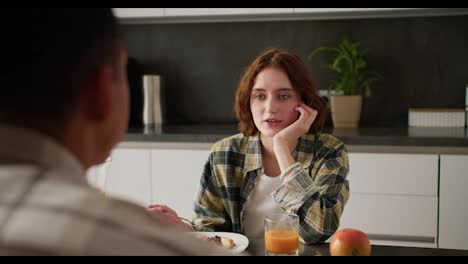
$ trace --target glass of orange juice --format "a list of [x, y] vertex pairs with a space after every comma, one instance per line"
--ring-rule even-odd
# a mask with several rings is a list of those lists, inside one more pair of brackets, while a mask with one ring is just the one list
[[264, 222], [265, 228], [265, 256], [297, 256], [299, 252], [299, 218], [296, 214], [280, 213], [272, 213], [274, 214], [267, 215]]

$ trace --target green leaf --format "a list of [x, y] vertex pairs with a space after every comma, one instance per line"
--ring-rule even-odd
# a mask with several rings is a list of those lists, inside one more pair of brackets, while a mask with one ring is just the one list
[[337, 48], [329, 47], [320, 47], [318, 48], [317, 48], [311, 52], [308, 56], [308, 60], [312, 60], [318, 53], [326, 51], [333, 52], [339, 52], [335, 49]]
[[326, 63], [322, 67], [326, 68], [336, 73], [337, 75], [336, 79], [329, 81], [328, 89], [333, 90], [337, 93], [342, 93], [346, 95], [363, 95], [367, 97], [371, 95], [371, 84], [377, 81], [380, 77], [378, 74], [368, 69], [369, 66], [365, 56], [368, 52], [360, 49], [362, 43], [356, 42], [351, 42], [348, 38], [344, 38], [336, 47], [330, 46], [319, 47], [313, 50], [308, 56], [308, 60], [312, 60], [318, 53], [326, 52], [330, 56]]

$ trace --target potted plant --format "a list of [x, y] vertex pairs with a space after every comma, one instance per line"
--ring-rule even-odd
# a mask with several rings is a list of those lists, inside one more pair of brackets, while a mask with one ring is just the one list
[[331, 113], [334, 127], [358, 127], [361, 113], [362, 103], [363, 96], [368, 98], [371, 94], [371, 84], [377, 80], [378, 74], [369, 71], [367, 62], [365, 56], [366, 52], [360, 49], [360, 43], [354, 43], [345, 38], [337, 47], [320, 47], [313, 50], [308, 56], [308, 60], [312, 60], [318, 53], [326, 52], [332, 55], [324, 66], [337, 74], [336, 80], [330, 80], [328, 87], [328, 93], [330, 100]]

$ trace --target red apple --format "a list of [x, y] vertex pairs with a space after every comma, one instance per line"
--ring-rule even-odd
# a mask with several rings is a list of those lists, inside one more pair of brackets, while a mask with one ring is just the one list
[[337, 231], [333, 236], [330, 242], [330, 252], [331, 256], [370, 256], [371, 252], [371, 245], [367, 235], [363, 232], [359, 230], [349, 228], [345, 228]]

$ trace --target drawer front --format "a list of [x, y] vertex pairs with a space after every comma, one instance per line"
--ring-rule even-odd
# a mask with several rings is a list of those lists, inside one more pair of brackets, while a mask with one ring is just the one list
[[437, 235], [437, 197], [411, 196], [379, 195], [372, 195], [351, 193], [350, 198], [345, 208], [341, 219], [340, 228], [357, 228], [367, 233], [371, 239], [382, 240], [427, 243], [435, 243]]
[[101, 179], [99, 185], [104, 186], [104, 190], [108, 195], [131, 201], [140, 205], [145, 206], [149, 205], [151, 198], [151, 176], [150, 151], [145, 149], [118, 149], [113, 150], [110, 161], [106, 162], [106, 170], [107, 174], [106, 179]]
[[395, 194], [433, 196], [437, 196], [438, 180], [438, 155], [412, 154], [392, 154], [370, 153], [349, 153], [350, 172], [349, 174], [350, 188], [351, 192], [357, 193], [378, 194]]
[[[152, 165], [152, 186], [154, 203], [164, 204], [169, 206], [175, 210], [179, 216], [190, 219], [193, 217], [193, 213], [194, 203], [205, 163], [208, 159], [210, 152], [209, 150], [187, 150], [165, 149], [154, 149], [151, 151]], [[181, 161], [184, 161], [181, 167]]]
[[442, 248], [459, 249], [468, 250], [468, 229], [466, 225], [468, 222], [468, 194], [467, 190], [468, 184], [468, 155], [441, 155], [440, 192], [439, 237], [439, 246]]

